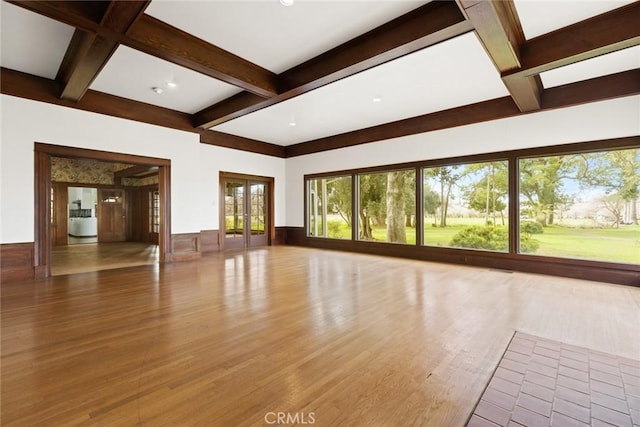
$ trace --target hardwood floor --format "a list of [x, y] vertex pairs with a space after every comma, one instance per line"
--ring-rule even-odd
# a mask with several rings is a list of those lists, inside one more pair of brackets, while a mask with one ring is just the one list
[[278, 246], [265, 249], [203, 256], [199, 261], [146, 266], [54, 277], [49, 280], [2, 286], [2, 333], [1, 412], [3, 426], [68, 425], [176, 425], [237, 426], [269, 425], [281, 411], [318, 426], [462, 426], [466, 422], [515, 330], [636, 359], [640, 357], [640, 289], [593, 282], [296, 247]]
[[142, 265], [157, 264], [159, 257], [158, 245], [135, 242], [116, 242], [112, 243], [92, 243], [72, 244], [64, 246], [53, 246], [52, 251], [52, 276], [80, 273]]

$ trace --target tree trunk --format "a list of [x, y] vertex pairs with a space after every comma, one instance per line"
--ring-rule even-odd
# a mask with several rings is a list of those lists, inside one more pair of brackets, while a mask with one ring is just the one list
[[446, 197], [444, 201], [444, 207], [442, 211], [441, 227], [446, 227], [446, 220], [448, 212], [448, 205], [452, 188], [453, 182], [449, 181], [448, 183]]
[[373, 239], [372, 235], [372, 231], [369, 217], [364, 211], [360, 211], [359, 214], [360, 219], [359, 230], [360, 228], [359, 236], [361, 240], [371, 240]]
[[404, 176], [404, 171], [387, 173], [386, 209], [386, 221], [387, 225], [386, 232], [387, 241], [395, 243], [406, 243], [405, 213], [404, 194], [405, 181]]

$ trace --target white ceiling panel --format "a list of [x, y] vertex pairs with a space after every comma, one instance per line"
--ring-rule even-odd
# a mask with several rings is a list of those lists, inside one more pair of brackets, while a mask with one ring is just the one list
[[633, 69], [640, 68], [640, 46], [636, 46], [569, 65], [545, 72], [540, 74], [544, 87], [548, 88], [602, 76]]
[[74, 28], [2, 1], [0, 7], [2, 35], [0, 48], [1, 54], [0, 64], [3, 67], [51, 79], [55, 78], [58, 70], [74, 32]]
[[[240, 91], [237, 87], [230, 85], [196, 72], [121, 45], [116, 51], [90, 87], [94, 90], [192, 114], [206, 107], [224, 99]], [[163, 90], [159, 95], [153, 91], [154, 86]], [[167, 85], [171, 82], [176, 83], [176, 87], [172, 88]]]
[[531, 39], [538, 36], [584, 20], [634, 2], [636, 0], [519, 0], [515, 0], [516, 7], [523, 29], [526, 39]]
[[[474, 33], [470, 33], [344, 79], [295, 98], [217, 126], [212, 129], [224, 132], [283, 145], [288, 145], [428, 113], [503, 96], [508, 94], [495, 68]], [[380, 102], [374, 102], [373, 98], [380, 98]], [[295, 121], [295, 126], [290, 126], [291, 121]]]
[[146, 13], [278, 74], [412, 10], [428, 2], [415, 0], [373, 1], [369, 0], [341, 1], [296, 0], [293, 6], [285, 7], [277, 0], [249, 1], [182, 1], [154, 0], [147, 9]]

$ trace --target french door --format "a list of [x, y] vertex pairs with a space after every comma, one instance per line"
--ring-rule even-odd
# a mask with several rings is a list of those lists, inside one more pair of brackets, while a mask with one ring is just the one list
[[224, 249], [244, 248], [268, 245], [271, 226], [270, 213], [271, 209], [270, 182], [256, 178], [248, 179], [222, 175], [221, 179], [224, 195], [224, 214], [222, 219], [221, 230], [224, 234]]

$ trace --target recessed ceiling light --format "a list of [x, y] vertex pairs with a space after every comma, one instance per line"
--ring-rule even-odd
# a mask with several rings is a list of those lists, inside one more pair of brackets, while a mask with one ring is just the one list
[[167, 86], [172, 89], [177, 88], [177, 84], [175, 82], [169, 81], [171, 82], [167, 82]]
[[295, 121], [290, 121], [289, 124], [289, 126], [294, 127], [297, 125]]
[[374, 97], [373, 99], [372, 97], [372, 102], [377, 103], [382, 101], [382, 98], [380, 97]]
[[288, 7], [293, 5], [294, 4], [294, 0], [279, 0], [282, 5]]
[[153, 91], [157, 94], [161, 94], [163, 93], [163, 89], [159, 87], [152, 87], [152, 91]]

